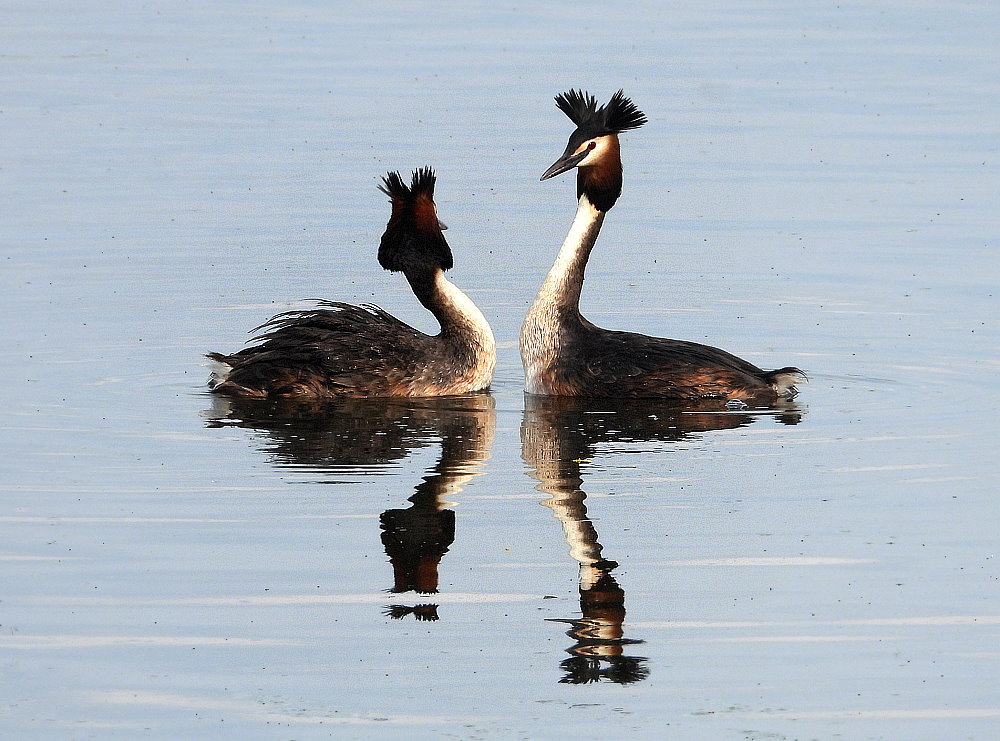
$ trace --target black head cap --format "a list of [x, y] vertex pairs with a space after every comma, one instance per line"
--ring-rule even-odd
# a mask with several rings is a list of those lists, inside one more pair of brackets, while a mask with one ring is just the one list
[[446, 270], [452, 267], [453, 261], [451, 250], [443, 234], [433, 199], [436, 177], [430, 166], [414, 170], [409, 187], [405, 184], [398, 172], [389, 172], [383, 179], [383, 185], [377, 187], [391, 198], [392, 213], [381, 241], [378, 253], [378, 261], [383, 268], [392, 271], [432, 271], [436, 269]]
[[556, 106], [568, 116], [578, 127], [578, 132], [585, 134], [585, 139], [603, 135], [615, 134], [644, 125], [648, 120], [629, 98], [625, 97], [623, 90], [617, 91], [606, 105], [598, 107], [596, 98], [581, 90], [572, 89], [555, 97]]

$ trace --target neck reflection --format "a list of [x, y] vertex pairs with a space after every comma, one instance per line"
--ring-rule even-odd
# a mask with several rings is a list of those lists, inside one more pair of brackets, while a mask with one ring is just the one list
[[[618, 564], [606, 557], [596, 529], [588, 513], [581, 469], [595, 454], [600, 444], [643, 441], [674, 442], [698, 432], [741, 427], [754, 421], [754, 415], [710, 412], [694, 413], [651, 405], [648, 400], [599, 400], [527, 395], [521, 433], [523, 459], [534, 469], [532, 475], [540, 482], [536, 488], [548, 496], [540, 503], [549, 508], [560, 523], [571, 557], [579, 563], [578, 583], [580, 616], [552, 620], [569, 624], [568, 634], [575, 642], [565, 651], [571, 655], [560, 664], [564, 674], [559, 682], [580, 684], [604, 681], [626, 684], [644, 680], [649, 674], [646, 657], [632, 655], [631, 647], [644, 641], [625, 636], [625, 590], [612, 573]], [[781, 423], [796, 424], [800, 413], [789, 407], [776, 418]]]
[[[471, 394], [462, 396], [419, 399], [269, 400], [214, 397], [208, 426], [240, 426], [266, 435], [262, 449], [277, 466], [295, 466], [325, 474], [384, 466], [407, 457], [413, 450], [440, 443], [440, 455], [416, 486], [408, 507], [383, 511], [379, 518], [382, 542], [392, 567], [393, 583], [387, 593], [430, 595], [438, 592], [440, 563], [455, 539], [455, 512], [450, 508], [469, 480], [481, 474], [482, 465], [490, 456], [495, 430], [495, 402], [488, 394]], [[438, 620], [438, 605], [430, 602], [411, 605], [397, 604], [385, 606], [384, 614], [396, 620], [412, 615], [416, 620], [431, 621]]]

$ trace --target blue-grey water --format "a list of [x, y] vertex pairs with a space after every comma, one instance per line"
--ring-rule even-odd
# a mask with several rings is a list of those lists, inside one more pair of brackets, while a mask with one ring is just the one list
[[[0, 735], [7, 739], [274, 738], [994, 739], [1000, 719], [1000, 516], [998, 512], [1000, 85], [1000, 7], [988, 2], [709, 2], [686, 8], [663, 3], [432, 4], [23, 2], [5, 3], [0, 24], [0, 371], [6, 387], [0, 431]], [[437, 201], [457, 263], [450, 276], [482, 306], [501, 344], [493, 393], [464, 399], [287, 406], [233, 404], [207, 395], [204, 351], [232, 351], [267, 317], [313, 297], [378, 304], [428, 332], [434, 328], [400, 277], [380, 270], [374, 256], [389, 208], [375, 187], [381, 174], [431, 164], [438, 170]], [[519, 323], [571, 220], [575, 204], [572, 176], [538, 183], [572, 129], [551, 98], [573, 86], [605, 98], [621, 87], [651, 119], [623, 137], [625, 194], [609, 216], [589, 268], [583, 310], [600, 325], [717, 344], [765, 367], [800, 365], [811, 377], [796, 401], [769, 414], [672, 414], [655, 406], [525, 399], [516, 342]]]

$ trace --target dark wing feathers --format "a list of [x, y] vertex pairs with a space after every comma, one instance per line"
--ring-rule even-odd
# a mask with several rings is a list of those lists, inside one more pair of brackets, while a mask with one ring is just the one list
[[231, 365], [232, 371], [212, 390], [239, 395], [280, 396], [361, 396], [384, 395], [419, 369], [431, 338], [374, 305], [357, 306], [339, 302], [323, 301], [314, 309], [284, 312], [258, 327], [249, 347], [229, 356], [211, 354], [210, 358]]
[[691, 399], [726, 398], [739, 390], [744, 397], [772, 397], [773, 393], [766, 372], [751, 363], [720, 349], [691, 342], [654, 337], [628, 332], [605, 330], [592, 326], [577, 341], [576, 356], [586, 363], [587, 393], [594, 395]]

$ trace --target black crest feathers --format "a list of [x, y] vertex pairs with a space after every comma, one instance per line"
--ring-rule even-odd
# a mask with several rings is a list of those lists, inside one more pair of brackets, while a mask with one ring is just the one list
[[379, 190], [387, 195], [393, 200], [406, 201], [421, 195], [432, 199], [436, 180], [435, 173], [431, 167], [427, 166], [414, 170], [409, 188], [403, 181], [398, 171], [389, 172], [383, 179], [383, 185], [377, 186]]
[[382, 178], [384, 184], [377, 186], [380, 191], [387, 195], [392, 199], [397, 199], [401, 200], [409, 197], [409, 190], [403, 182], [401, 177], [398, 171], [394, 172], [390, 172]]
[[590, 136], [613, 134], [640, 127], [647, 122], [647, 118], [621, 90], [617, 91], [606, 105], [598, 107], [595, 97], [581, 90], [572, 89], [555, 97], [556, 106], [563, 112], [581, 129], [585, 130]]
[[436, 269], [446, 270], [451, 268], [453, 263], [452, 253], [442, 231], [433, 200], [436, 178], [433, 170], [428, 166], [413, 171], [410, 186], [406, 185], [398, 172], [388, 172], [378, 189], [390, 197], [392, 204], [392, 214], [382, 237], [378, 253], [378, 259], [383, 268], [392, 271], [428, 273]]
[[413, 171], [410, 189], [414, 197], [423, 195], [429, 198], [433, 198], [436, 179], [435, 172], [428, 166]]

